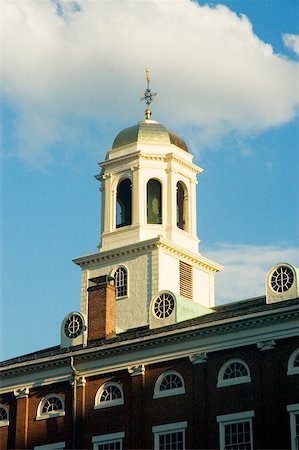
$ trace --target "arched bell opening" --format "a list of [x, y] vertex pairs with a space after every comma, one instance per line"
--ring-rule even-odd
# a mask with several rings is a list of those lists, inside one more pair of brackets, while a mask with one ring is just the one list
[[188, 192], [186, 187], [184, 183], [180, 181], [179, 181], [176, 186], [177, 198], [176, 207], [177, 205], [177, 227], [185, 231], [188, 231]]
[[156, 179], [150, 179], [147, 184], [147, 224], [162, 224], [162, 186], [160, 182]]
[[118, 228], [132, 224], [132, 184], [130, 179], [126, 178], [119, 182], [117, 187], [116, 202], [116, 228]]

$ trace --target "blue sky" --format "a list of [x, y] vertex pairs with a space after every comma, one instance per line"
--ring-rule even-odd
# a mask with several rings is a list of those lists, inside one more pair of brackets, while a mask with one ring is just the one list
[[60, 340], [60, 324], [67, 313], [80, 308], [80, 270], [70, 260], [95, 250], [99, 241], [100, 219], [100, 195], [94, 175], [99, 171], [97, 163], [103, 159], [118, 131], [143, 119], [144, 105], [138, 100], [145, 86], [145, 65], [151, 68], [153, 89], [159, 93], [153, 104], [153, 118], [181, 134], [189, 145], [196, 163], [205, 169], [198, 182], [198, 234], [201, 240], [200, 252], [225, 266], [216, 279], [216, 297], [218, 304], [264, 294], [265, 273], [273, 265], [283, 260], [298, 265], [298, 122], [296, 118], [298, 103], [298, 3], [290, 0], [241, 0], [217, 2], [154, 2], [56, 2], [44, 0], [29, 2], [6, 1], [2, 4], [5, 16], [2, 96], [1, 227], [1, 360], [58, 344]]

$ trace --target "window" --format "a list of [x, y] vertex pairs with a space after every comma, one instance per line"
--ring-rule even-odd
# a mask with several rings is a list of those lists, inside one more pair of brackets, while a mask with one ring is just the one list
[[188, 200], [187, 189], [183, 182], [178, 182], [176, 187], [177, 189], [177, 227], [183, 230], [187, 231], [188, 227], [188, 222], [187, 224], [188, 216]]
[[64, 326], [64, 332], [67, 338], [72, 339], [74, 339], [83, 333], [84, 328], [84, 324], [83, 319], [81, 315], [77, 313], [72, 313], [67, 319]]
[[0, 404], [0, 427], [7, 426], [9, 425], [9, 415], [7, 406], [3, 404]]
[[192, 299], [193, 297], [193, 279], [192, 266], [181, 261], [180, 262], [179, 268], [180, 276], [180, 295], [181, 295], [187, 298]]
[[289, 411], [290, 417], [290, 423], [291, 443], [291, 449], [294, 450], [299, 450], [299, 404], [295, 404], [291, 405], [288, 405], [287, 408], [288, 413]]
[[217, 387], [220, 387], [245, 383], [247, 383], [251, 381], [249, 369], [247, 365], [243, 360], [239, 359], [233, 359], [226, 362], [219, 370]]
[[123, 441], [125, 434], [124, 432], [120, 432], [116, 433], [110, 433], [110, 434], [94, 436], [92, 439], [93, 446], [93, 450], [122, 450], [123, 448]]
[[125, 297], [128, 295], [128, 284], [127, 269], [124, 267], [119, 267], [114, 271], [113, 275], [114, 279], [115, 287], [116, 298], [120, 298]]
[[254, 411], [248, 411], [232, 414], [222, 415], [217, 417], [217, 422], [219, 423], [220, 441], [220, 450], [253, 450], [252, 418], [254, 417]]
[[53, 443], [39, 446], [35, 446], [34, 449], [35, 450], [61, 450], [65, 449], [66, 445], [66, 443], [64, 442], [56, 442], [58, 443]]
[[187, 422], [185, 420], [184, 422], [180, 422], [162, 425], [151, 427], [154, 434], [154, 450], [185, 450], [185, 430], [187, 426]]
[[286, 266], [281, 266], [279, 267], [273, 271], [270, 277], [270, 285], [273, 291], [278, 292], [284, 292], [290, 289], [290, 288], [293, 284], [294, 280], [294, 274], [291, 268]]
[[109, 382], [101, 386], [96, 395], [95, 400], [95, 404], [94, 409], [105, 408], [120, 405], [124, 404], [124, 398], [122, 389], [120, 384], [113, 382]]
[[158, 180], [154, 179], [150, 179], [147, 184], [147, 224], [162, 224], [162, 189], [161, 184]]
[[39, 405], [36, 420], [40, 420], [45, 419], [61, 416], [64, 416], [65, 414], [64, 402], [62, 398], [57, 394], [51, 393], [53, 394], [49, 394], [42, 399]]
[[184, 380], [182, 376], [179, 372], [173, 370], [169, 370], [161, 374], [158, 378], [155, 384], [154, 393], [154, 398], [159, 398], [178, 395], [185, 393], [185, 385]]
[[287, 373], [288, 375], [299, 374], [299, 349], [296, 349], [291, 355], [288, 362], [288, 369]]
[[169, 293], [165, 292], [166, 293], [161, 293], [153, 303], [153, 312], [157, 319], [164, 319], [170, 316], [174, 309], [175, 303], [174, 297]]
[[122, 227], [124, 226], [131, 225], [132, 221], [132, 183], [128, 178], [123, 180], [118, 184], [116, 198], [116, 228]]

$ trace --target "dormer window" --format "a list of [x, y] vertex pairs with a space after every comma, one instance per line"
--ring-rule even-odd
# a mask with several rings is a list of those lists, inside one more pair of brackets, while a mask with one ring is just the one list
[[130, 179], [126, 178], [119, 182], [117, 187], [116, 202], [116, 228], [118, 228], [132, 224], [132, 184]]
[[147, 184], [147, 224], [162, 224], [162, 187], [160, 182], [156, 179], [150, 179]]

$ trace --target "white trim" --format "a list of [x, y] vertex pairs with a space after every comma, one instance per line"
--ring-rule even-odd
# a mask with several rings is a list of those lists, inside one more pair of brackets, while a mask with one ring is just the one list
[[0, 420], [0, 429], [2, 427], [9, 426], [9, 420]]
[[[178, 371], [174, 370], [168, 370], [160, 374], [160, 375], [157, 379], [154, 388], [154, 392], [153, 399], [161, 398], [185, 394], [186, 390], [185, 389], [185, 384], [183, 376]], [[182, 383], [182, 386], [183, 387], [160, 391], [161, 384], [166, 376], [171, 375], [169, 374], [173, 374], [179, 377]]]
[[250, 430], [250, 437], [251, 449], [253, 450], [253, 437], [252, 422], [252, 418], [256, 415], [252, 409], [251, 411], [246, 411], [242, 412], [223, 415], [217, 416], [217, 421], [219, 424], [219, 438], [220, 450], [223, 450], [225, 447], [225, 426], [232, 424], [245, 422], [249, 422]]
[[154, 434], [154, 449], [157, 450], [159, 449], [159, 439], [161, 435], [167, 434], [171, 434], [177, 432], [182, 432], [183, 434], [183, 447], [185, 450], [185, 430], [187, 427], [187, 421], [182, 421], [184, 422], [178, 422], [155, 426], [152, 427], [152, 431]]
[[[64, 400], [61, 395], [52, 392], [43, 397], [39, 403], [37, 410], [36, 420], [42, 420], [63, 416], [65, 416], [65, 405]], [[60, 410], [47, 413], [42, 413], [42, 410], [45, 403], [50, 397], [56, 397], [61, 401], [62, 405], [62, 409]]]
[[48, 444], [37, 446], [34, 447], [34, 450], [57, 450], [61, 449], [61, 450], [65, 449], [66, 443], [67, 442], [63, 441], [61, 442]]
[[162, 431], [171, 431], [179, 429], [187, 428], [187, 421], [181, 421], [183, 422], [170, 423], [161, 425], [153, 426], [152, 427], [152, 432], [154, 433], [158, 433]]
[[296, 348], [291, 354], [289, 358], [288, 363], [287, 375], [299, 374], [299, 365], [298, 367], [294, 367], [294, 363], [297, 355], [298, 357], [299, 353], [299, 348]]
[[[121, 384], [114, 382], [106, 382], [99, 388], [96, 394], [95, 399], [94, 409], [100, 409], [105, 408], [112, 407], [125, 404], [124, 403], [124, 397], [123, 390]], [[114, 386], [118, 388], [121, 393], [121, 398], [105, 401], [100, 401], [100, 398], [102, 394], [106, 389], [110, 387], [110, 386]]]
[[[217, 387], [223, 387], [227, 386], [240, 384], [247, 383], [251, 382], [250, 372], [249, 368], [247, 364], [243, 359], [238, 358], [234, 358], [225, 362], [221, 367], [218, 373], [218, 378]], [[243, 365], [246, 369], [248, 375], [244, 376], [227, 379], [224, 379], [224, 374], [227, 368], [234, 363], [239, 363]]]
[[93, 446], [93, 450], [97, 450], [99, 445], [107, 443], [112, 443], [118, 441], [119, 441], [121, 445], [121, 450], [123, 447], [123, 440], [125, 436], [125, 432], [117, 432], [115, 433], [109, 433], [109, 434], [93, 436], [92, 439]]
[[293, 450], [297, 450], [298, 446], [297, 447], [299, 437], [296, 434], [296, 416], [299, 416], [299, 403], [296, 404], [288, 405], [287, 406], [287, 411], [289, 412], [290, 420], [290, 424], [291, 444], [291, 449]]

